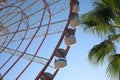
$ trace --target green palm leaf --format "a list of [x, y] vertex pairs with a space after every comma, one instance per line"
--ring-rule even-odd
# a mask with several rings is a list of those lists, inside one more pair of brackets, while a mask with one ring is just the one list
[[115, 48], [114, 44], [110, 41], [108, 40], [106, 40], [100, 43], [101, 44], [96, 45], [91, 49], [89, 53], [88, 58], [90, 62], [91, 63], [95, 65], [97, 65], [101, 64], [105, 61], [108, 56], [114, 53], [115, 53]]
[[109, 35], [109, 40], [114, 41], [118, 41], [116, 42], [120, 41], [120, 34], [111, 34], [113, 35]]
[[91, 11], [83, 15], [82, 15], [81, 19], [81, 23], [83, 26], [85, 31], [95, 34], [95, 33], [99, 35], [100, 36], [102, 36], [108, 34], [115, 33], [115, 29], [118, 28], [120, 28], [120, 0], [96, 0], [98, 1], [94, 2], [95, 8]]
[[110, 58], [110, 62], [107, 69], [108, 78], [112, 80], [120, 80], [120, 54], [114, 54], [116, 55], [112, 55]]
[[113, 33], [115, 32], [114, 29], [114, 28], [110, 23], [112, 19], [113, 15], [113, 14], [110, 7], [106, 7], [100, 6], [99, 8], [97, 7], [93, 10], [83, 15], [82, 14], [81, 21], [82, 26], [83, 24], [84, 30], [88, 32], [89, 31], [91, 33], [96, 33], [101, 36], [102, 35]]

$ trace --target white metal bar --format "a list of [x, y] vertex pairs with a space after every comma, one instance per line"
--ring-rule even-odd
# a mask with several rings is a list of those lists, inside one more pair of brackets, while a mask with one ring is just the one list
[[[12, 55], [20, 57], [19, 56], [23, 53], [21, 51], [17, 51], [13, 50], [15, 49], [5, 48], [4, 52], [5, 52]], [[36, 56], [33, 60], [33, 62], [36, 62], [40, 64], [45, 65], [47, 63], [48, 59], [42, 57]], [[26, 53], [22, 56], [23, 59], [32, 60], [33, 56], [32, 54]], [[48, 66], [55, 69], [55, 67], [50, 65]], [[0, 51], [1, 50], [5, 47], [0, 47]]]

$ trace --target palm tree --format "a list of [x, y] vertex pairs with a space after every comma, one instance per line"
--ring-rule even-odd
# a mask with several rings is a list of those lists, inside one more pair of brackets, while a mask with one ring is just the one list
[[90, 11], [89, 12], [82, 15], [81, 20], [81, 24], [83, 27], [85, 31], [95, 34], [98, 34], [98, 36], [103, 37], [103, 36], [107, 37], [104, 41], [94, 46], [93, 47], [90, 51], [88, 57], [89, 61], [93, 64], [96, 65], [100, 65], [100, 64], [102, 65], [105, 61], [109, 61], [107, 62], [109, 63], [107, 68], [107, 72], [109, 79], [114, 80], [120, 80], [120, 54], [117, 53], [116, 46], [119, 46], [115, 44], [116, 42], [120, 41], [120, 0], [98, 0], [94, 2], [94, 9]]

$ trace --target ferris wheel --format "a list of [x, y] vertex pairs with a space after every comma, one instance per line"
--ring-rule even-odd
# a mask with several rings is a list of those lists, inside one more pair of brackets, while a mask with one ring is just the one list
[[[78, 0], [0, 0], [0, 75], [0, 80], [22, 80], [26, 79], [31, 80], [53, 80], [59, 70], [64, 67], [67, 66], [67, 59], [66, 57], [71, 46], [73, 46], [76, 42], [75, 32], [80, 22], [78, 13], [79, 9], [79, 4]], [[24, 77], [26, 77], [26, 75], [29, 75], [29, 79]]]

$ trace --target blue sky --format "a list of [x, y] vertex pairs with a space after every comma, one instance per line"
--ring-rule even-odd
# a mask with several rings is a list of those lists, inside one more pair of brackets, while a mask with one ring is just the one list
[[[76, 35], [77, 43], [73, 46], [72, 46], [67, 56], [67, 66], [64, 68], [60, 69], [60, 70], [56, 76], [54, 80], [106, 80], [106, 71], [105, 71], [107, 66], [106, 66], [107, 64], [103, 65], [105, 66], [96, 67], [92, 66], [89, 62], [87, 58], [89, 50], [93, 47], [93, 45], [100, 43], [103, 40], [99, 38], [98, 37], [85, 32], [83, 30], [81, 26], [79, 26], [76, 31], [75, 37]], [[58, 38], [59, 40], [60, 34], [55, 34], [57, 35], [51, 35], [47, 37], [46, 41], [41, 48], [41, 49], [39, 52], [38, 56], [49, 58], [50, 56], [51, 55], [41, 54], [42, 53], [46, 53], [48, 54], [53, 52], [55, 46], [57, 45], [54, 45], [58, 43], [57, 42]], [[24, 80], [28, 79], [29, 80], [33, 80], [33, 76], [34, 78], [41, 69], [42, 69], [43, 65], [40, 65], [36, 63], [32, 63], [30, 67], [28, 68], [24, 74], [24, 76], [21, 76], [19, 80]], [[21, 59], [18, 64], [18, 65], [13, 68], [9, 73], [10, 74], [6, 75], [5, 79], [13, 80], [12, 76], [13, 77], [15, 77], [23, 68], [29, 61], [22, 59]], [[80, 4], [80, 9], [79, 14], [81, 15], [89, 11], [93, 8], [92, 5], [92, 0], [79, 0]], [[38, 42], [38, 40], [42, 40], [43, 37], [41, 37], [35, 39], [30, 46], [30, 48], [26, 51], [29, 53], [34, 53], [39, 44], [35, 42]], [[59, 20], [62, 20], [67, 18], [69, 16], [64, 16], [69, 14], [66, 14], [66, 10], [65, 12], [61, 13], [54, 17], [52, 17], [53, 22], [59, 18]], [[7, 69], [17, 58], [15, 55], [10, 62], [2, 69], [4, 70], [0, 70], [0, 73], [4, 73]], [[1, 64], [11, 55], [6, 54], [0, 54], [0, 64]], [[25, 50], [26, 44], [28, 44], [29, 40], [25, 40], [23, 44], [22, 45], [19, 50], [22, 51], [23, 51], [24, 48]], [[19, 42], [15, 42], [17, 43], [11, 43], [8, 47], [15, 49]], [[55, 29], [62, 29], [61, 26], [64, 26], [65, 23], [61, 24], [57, 24], [58, 28]], [[38, 17], [33, 17], [29, 19], [34, 21], [33, 22], [36, 20], [36, 21], [40, 18]], [[42, 5], [38, 6], [36, 4], [36, 10], [41, 7], [42, 7]], [[20, 34], [16, 36], [15, 40], [16, 39], [20, 37], [16, 37], [18, 36], [20, 36], [24, 33], [20, 33]], [[42, 32], [45, 32], [45, 29], [47, 28], [42, 28], [40, 29], [44, 31]], [[28, 34], [28, 36], [33, 35], [31, 30], [30, 34]], [[42, 14], [41, 13], [39, 13], [34, 16], [38, 16]], [[49, 70], [47, 71], [51, 71], [53, 72], [54, 70], [47, 69]], [[66, 45], [62, 44], [61, 47], [65, 46]], [[46, 20], [42, 23], [46, 23], [47, 22]], [[32, 27], [39, 25], [38, 24], [38, 22], [37, 24]], [[31, 11], [34, 10], [34, 8], [32, 8]], [[26, 13], [29, 15], [30, 13], [31, 12]], [[64, 5], [66, 4], [61, 4], [61, 6]], [[10, 23], [6, 23], [6, 24], [10, 24], [12, 21]], [[25, 26], [25, 24], [20, 24], [23, 25]], [[62, 7], [58, 7], [58, 9], [60, 8]], [[44, 15], [48, 15], [47, 13]], [[33, 45], [34, 47], [34, 48], [32, 47]], [[54, 11], [54, 6], [53, 9]], [[15, 18], [18, 19], [20, 18]], [[48, 46], [50, 47], [45, 47]], [[57, 6], [56, 4], [55, 6]], [[18, 17], [20, 17], [19, 15]], [[31, 22], [30, 24], [32, 24]], [[54, 26], [56, 26], [55, 24]], [[13, 25], [12, 27], [14, 27]], [[41, 33], [40, 31], [39, 33]], [[14, 48], [13, 46], [14, 44]], [[66, 15], [63, 15], [64, 14]]]

